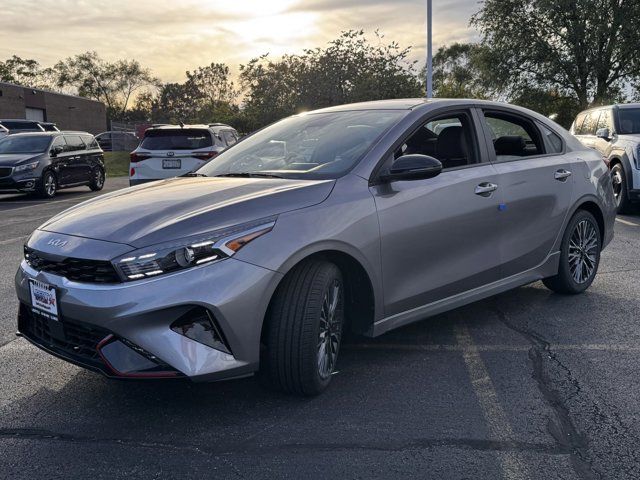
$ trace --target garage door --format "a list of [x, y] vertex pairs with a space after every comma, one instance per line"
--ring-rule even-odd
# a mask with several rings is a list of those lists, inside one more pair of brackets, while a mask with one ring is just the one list
[[41, 109], [33, 108], [26, 108], [26, 119], [29, 120], [36, 121], [40, 121], [44, 122], [45, 120], [45, 110]]

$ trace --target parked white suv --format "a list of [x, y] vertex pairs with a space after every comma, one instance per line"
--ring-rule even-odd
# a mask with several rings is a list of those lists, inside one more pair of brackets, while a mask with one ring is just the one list
[[629, 211], [632, 203], [640, 201], [640, 103], [600, 107], [582, 112], [578, 115], [571, 128], [571, 132], [585, 145], [595, 149], [601, 153], [611, 172], [618, 213], [625, 213]]
[[238, 141], [239, 135], [232, 127], [222, 124], [212, 124], [208, 125], [165, 125], [153, 127], [147, 130], [141, 143], [130, 155], [130, 185], [135, 185], [146, 182], [179, 176], [196, 170], [224, 150]]

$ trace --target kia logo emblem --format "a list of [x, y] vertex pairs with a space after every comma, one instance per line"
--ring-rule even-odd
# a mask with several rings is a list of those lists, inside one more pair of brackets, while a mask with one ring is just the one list
[[174, 152], [168, 152], [167, 155], [169, 157], [173, 157], [175, 155]]
[[65, 239], [64, 241], [60, 239], [52, 239], [48, 241], [48, 245], [60, 248], [64, 247], [68, 242]]

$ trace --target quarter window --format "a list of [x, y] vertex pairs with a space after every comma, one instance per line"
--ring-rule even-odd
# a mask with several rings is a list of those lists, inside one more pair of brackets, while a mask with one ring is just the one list
[[546, 140], [547, 148], [547, 153], [554, 154], [559, 154], [563, 152], [563, 142], [560, 136], [555, 133], [543, 125], [540, 125], [541, 132]]
[[237, 140], [233, 132], [229, 131], [222, 131], [222, 134], [227, 145], [230, 146], [236, 143]]
[[577, 117], [574, 123], [573, 134], [576, 135], [581, 135], [582, 133], [582, 128], [584, 124], [585, 118], [586, 120], [586, 113], [582, 113], [577, 116]]

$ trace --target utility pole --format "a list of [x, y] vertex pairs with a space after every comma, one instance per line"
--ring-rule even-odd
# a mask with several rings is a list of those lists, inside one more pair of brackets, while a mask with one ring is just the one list
[[433, 33], [432, 28], [432, 0], [427, 0], [427, 57], [426, 80], [426, 88], [427, 98], [429, 99], [433, 97], [433, 70], [432, 47], [432, 37]]

